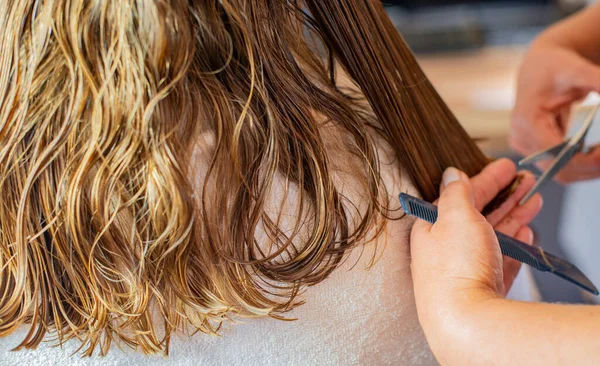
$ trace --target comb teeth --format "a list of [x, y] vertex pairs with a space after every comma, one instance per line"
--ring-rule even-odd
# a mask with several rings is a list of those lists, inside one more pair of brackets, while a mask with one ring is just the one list
[[[502, 254], [528, 265], [540, 271], [547, 272], [551, 272], [592, 293], [598, 296], [598, 290], [594, 285], [577, 267], [565, 260], [554, 256], [545, 252], [539, 248], [533, 247], [501, 233], [495, 232], [499, 243]], [[436, 222], [438, 217], [437, 207], [430, 203], [404, 193], [400, 193], [399, 198], [403, 211], [409, 215], [415, 216], [432, 224]]]
[[412, 214], [432, 224], [436, 222], [438, 217], [438, 213], [421, 205], [418, 204], [412, 200], [409, 200], [408, 203]]
[[545, 268], [540, 268], [539, 261], [529, 254], [516, 247], [508, 245], [503, 245], [503, 242], [500, 242], [500, 246], [502, 254], [506, 256], [510, 257], [520, 262], [524, 263], [533, 267], [539, 270], [545, 270]]

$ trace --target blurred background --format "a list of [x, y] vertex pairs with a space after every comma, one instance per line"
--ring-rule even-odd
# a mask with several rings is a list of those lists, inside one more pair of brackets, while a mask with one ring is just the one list
[[[594, 2], [585, 0], [385, 0], [389, 14], [398, 29], [416, 54], [425, 72], [471, 136], [486, 138], [482, 146], [487, 154], [494, 157], [507, 156], [517, 161], [520, 157], [510, 149], [507, 143], [510, 115], [515, 98], [516, 77], [520, 63], [529, 43], [545, 28]], [[550, 252], [568, 258], [583, 270], [596, 284], [600, 284], [600, 256], [600, 246], [595, 243], [600, 236], [600, 219], [596, 219], [600, 204], [600, 181], [574, 184], [567, 187], [551, 184], [542, 191], [545, 204], [543, 211], [533, 224], [537, 242]], [[512, 297], [524, 299], [578, 303], [600, 302], [555, 276], [535, 271], [522, 271]], [[596, 122], [589, 135], [588, 142], [600, 141], [600, 123]]]

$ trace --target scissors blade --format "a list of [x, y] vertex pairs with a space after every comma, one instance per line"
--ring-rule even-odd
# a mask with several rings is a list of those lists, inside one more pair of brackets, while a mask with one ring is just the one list
[[565, 166], [578, 151], [579, 147], [568, 144], [559, 154], [550, 167], [545, 171], [543, 173], [532, 188], [530, 190], [521, 200], [518, 204], [522, 205], [528, 200], [544, 186], [547, 182], [552, 180], [555, 175]]
[[570, 141], [566, 140], [559, 144], [551, 147], [547, 149], [537, 152], [522, 159], [518, 163], [518, 165], [521, 166], [534, 163], [541, 160], [547, 160], [545, 159], [555, 158], [568, 143]]

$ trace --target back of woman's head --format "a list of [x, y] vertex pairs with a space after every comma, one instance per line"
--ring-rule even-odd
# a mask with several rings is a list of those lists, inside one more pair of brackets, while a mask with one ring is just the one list
[[[69, 0], [0, 1], [0, 283], [0, 335], [8, 334], [25, 322], [32, 326], [20, 347], [36, 347], [48, 331], [57, 332], [59, 342], [76, 336], [90, 355], [97, 347], [105, 354], [114, 338], [151, 353], [167, 349], [171, 332], [191, 327], [212, 334], [229, 316], [278, 316], [300, 303], [295, 296], [306, 286], [321, 282], [339, 264], [348, 250], [377, 236], [391, 212], [381, 177], [375, 135], [384, 138], [394, 150], [398, 161], [425, 198], [433, 200], [443, 169], [452, 164], [472, 174], [484, 167], [486, 159], [460, 127], [423, 74], [379, 3], [361, 0], [223, 0], [219, 1], [149, 0], [103, 1]], [[334, 145], [353, 158], [353, 174], [360, 178], [366, 204], [359, 206], [339, 191], [337, 170], [346, 163], [335, 158]], [[192, 154], [198, 144], [208, 157], [200, 185], [194, 183], [196, 165]], [[293, 199], [292, 217], [284, 226], [281, 208], [270, 209], [273, 199]], [[349, 89], [340, 86], [336, 78], [340, 65], [357, 86]]]

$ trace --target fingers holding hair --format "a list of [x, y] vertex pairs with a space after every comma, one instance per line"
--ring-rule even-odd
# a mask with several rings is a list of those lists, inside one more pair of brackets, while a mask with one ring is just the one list
[[438, 220], [449, 221], [456, 221], [463, 222], [466, 220], [470, 221], [475, 220], [484, 220], [484, 218], [475, 207], [475, 194], [468, 176], [463, 172], [451, 166], [444, 172], [442, 180], [442, 186], [440, 198], [438, 202]]

